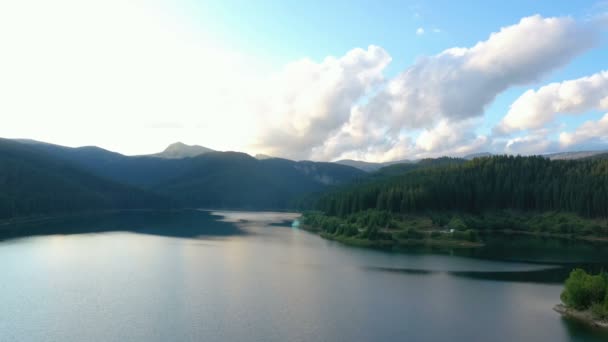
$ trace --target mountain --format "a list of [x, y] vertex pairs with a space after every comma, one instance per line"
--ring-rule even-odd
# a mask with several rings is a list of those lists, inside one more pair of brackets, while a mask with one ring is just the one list
[[[351, 166], [367, 172], [374, 172], [391, 165], [400, 164], [413, 164], [419, 162], [416, 160], [402, 160], [379, 163], [367, 162], [355, 160], [346, 159], [337, 161], [334, 163]], [[572, 160], [592, 157], [594, 156], [607, 155], [608, 151], [605, 150], [601, 151], [579, 151], [545, 154], [544, 157], [554, 160]], [[489, 152], [480, 152], [466, 155], [460, 159], [471, 160], [477, 158], [490, 157], [494, 155]], [[408, 167], [404, 167], [404, 169], [411, 169]]]
[[[35, 148], [43, 145], [28, 143], [21, 143], [5, 139], [0, 139], [0, 205], [0, 219], [37, 214], [49, 214], [79, 211], [93, 209], [122, 209], [151, 208], [164, 206], [167, 202], [161, 197], [134, 187], [117, 183], [92, 174], [78, 167], [67, 161], [50, 156], [42, 150]], [[94, 154], [98, 150], [94, 149], [90, 151]]]
[[[324, 190], [332, 186], [344, 184], [364, 176], [365, 172], [352, 167], [331, 163], [304, 161], [297, 162], [285, 159], [275, 158], [259, 160], [243, 153], [233, 152], [210, 152], [190, 158], [163, 158], [155, 156], [127, 156], [95, 147], [84, 147], [74, 148], [38, 142], [23, 141], [13, 143], [27, 148], [50, 160], [67, 165], [84, 173], [90, 174], [106, 181], [140, 189], [149, 193], [155, 193], [183, 207], [212, 207], [262, 209], [283, 209], [288, 207], [293, 199], [303, 195]], [[27, 182], [25, 175], [23, 181]]]
[[147, 156], [154, 157], [164, 158], [171, 159], [175, 159], [191, 157], [199, 156], [200, 155], [211, 152], [214, 152], [214, 150], [201, 146], [197, 145], [189, 145], [179, 142], [177, 142], [170, 145], [162, 152], [154, 154]]
[[592, 157], [594, 156], [608, 153], [605, 149], [600, 151], [582, 151], [566, 152], [547, 154], [543, 156], [552, 160], [573, 160]]
[[264, 154], [256, 154], [254, 157], [257, 159], [261, 160], [266, 159], [270, 159], [275, 158], [275, 157]]
[[191, 158], [171, 159], [147, 156], [127, 156], [97, 147], [91, 146], [74, 148], [30, 140], [17, 140], [46, 155], [51, 158], [56, 158], [72, 164], [98, 176], [124, 184], [134, 185], [140, 187], [147, 187], [176, 177], [186, 170], [192, 162]]
[[[585, 217], [608, 217], [608, 159], [551, 160], [542, 156], [495, 156], [450, 163], [435, 167], [413, 169], [400, 174], [371, 181], [354, 183], [323, 195], [317, 200], [313, 208], [334, 215], [343, 216], [370, 209], [377, 209], [401, 214], [427, 212], [448, 212], [452, 211], [475, 214], [498, 210], [517, 210], [531, 212], [573, 212]], [[575, 228], [564, 226], [563, 231], [567, 232]]]
[[589, 156], [582, 159], [591, 160], [604, 159], [608, 159], [608, 152], [601, 152], [603, 153], [595, 154]]
[[363, 176], [364, 172], [351, 167], [329, 163], [321, 163], [305, 161], [299, 162], [278, 158], [259, 160], [243, 153], [233, 152], [213, 152], [193, 159], [193, 164], [189, 171], [178, 177], [154, 187], [155, 191], [175, 199], [179, 203], [185, 206], [261, 209], [285, 209], [290, 207], [292, 200], [304, 194], [325, 190], [328, 186], [343, 184]]
[[372, 172], [377, 170], [381, 168], [383, 164], [379, 163], [375, 163], [346, 159], [342, 160], [335, 161], [336, 164], [351, 166], [366, 172]]
[[488, 152], [477, 152], [479, 153], [475, 153], [464, 156], [463, 159], [467, 160], [471, 160], [476, 158], [489, 157], [493, 155], [492, 153]]
[[402, 160], [379, 163], [377, 163], [360, 161], [356, 160], [344, 159], [345, 160], [340, 160], [333, 162], [337, 164], [345, 165], [357, 168], [366, 172], [373, 172], [378, 170], [386, 166], [397, 164], [406, 164], [415, 163], [415, 161], [407, 160]]
[[401, 175], [407, 172], [419, 169], [448, 166], [451, 165], [459, 165], [464, 163], [467, 159], [459, 158], [441, 157], [439, 158], [430, 158], [422, 159], [414, 163], [398, 164], [394, 164], [383, 167], [370, 175], [370, 179], [375, 179], [384, 177], [397, 176]]

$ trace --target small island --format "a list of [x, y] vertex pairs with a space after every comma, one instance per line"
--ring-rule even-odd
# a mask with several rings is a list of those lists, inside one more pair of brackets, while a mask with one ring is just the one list
[[585, 271], [581, 269], [573, 269], [565, 283], [565, 288], [561, 295], [562, 304], [556, 305], [553, 309], [565, 317], [577, 320], [595, 327], [608, 329], [608, 273], [602, 272], [596, 275], [589, 274]]

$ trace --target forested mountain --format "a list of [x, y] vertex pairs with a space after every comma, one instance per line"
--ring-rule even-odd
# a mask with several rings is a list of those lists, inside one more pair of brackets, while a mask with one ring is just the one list
[[276, 158], [260, 160], [243, 153], [229, 152], [209, 152], [195, 157], [177, 158], [163, 158], [148, 156], [126, 156], [96, 147], [72, 148], [32, 141], [17, 141], [2, 139], [3, 154], [0, 163], [0, 176], [3, 202], [0, 217], [25, 215], [69, 210], [146, 207], [145, 203], [166, 206], [175, 204], [182, 207], [198, 207], [268, 209], [281, 209], [289, 207], [292, 200], [300, 195], [323, 190], [332, 185], [343, 184], [364, 175], [363, 171], [342, 165], [304, 161], [300, 162]]
[[325, 189], [328, 185], [341, 184], [364, 175], [362, 171], [349, 167], [330, 163], [300, 162], [277, 158], [259, 160], [243, 153], [231, 152], [211, 153], [193, 159], [189, 171], [178, 177], [154, 187], [156, 191], [176, 199], [182, 204], [188, 206], [250, 208], [288, 208], [291, 204], [291, 200], [300, 195]]
[[[360, 161], [356, 160], [345, 159], [336, 161], [335, 163], [351, 166], [367, 172], [372, 173], [392, 165], [416, 164], [421, 160], [401, 160], [378, 163]], [[544, 154], [543, 157], [553, 160], [574, 160], [592, 158], [608, 158], [608, 151], [604, 150], [597, 151], [574, 151]], [[489, 152], [479, 152], [471, 154], [456, 159], [471, 160], [477, 158], [494, 156]], [[404, 169], [408, 169], [407, 165]], [[441, 159], [446, 157], [436, 158]]]
[[169, 204], [166, 200], [157, 195], [151, 194], [130, 186], [120, 184], [91, 174], [64, 160], [51, 157], [29, 145], [0, 138], [0, 218], [6, 218], [36, 214], [46, 214], [62, 212], [70, 212], [91, 209], [115, 209], [152, 208], [164, 206]]
[[562, 211], [575, 212], [586, 217], [608, 217], [608, 160], [550, 160], [544, 157], [494, 156], [432, 168], [413, 169], [397, 176], [380, 178], [373, 182], [364, 182], [358, 185], [348, 187], [321, 197], [315, 207], [332, 215], [342, 216], [368, 209], [377, 209], [397, 213], [407, 213], [437, 210], [448, 210], [476, 213], [488, 210], [515, 209], [530, 211]]
[[413, 170], [429, 168], [441, 166], [456, 165], [462, 164], [467, 160], [459, 158], [441, 157], [439, 158], [429, 158], [420, 160], [415, 163], [397, 164], [386, 166], [371, 174], [369, 178], [374, 179], [382, 178], [392, 176], [397, 176]]
[[573, 160], [591, 158], [596, 156], [607, 155], [608, 151], [604, 150], [598, 151], [581, 151], [567, 152], [553, 153], [545, 155], [544, 156], [552, 160]]
[[181, 158], [173, 159], [148, 156], [127, 156], [94, 146], [74, 148], [28, 140], [24, 142], [33, 148], [43, 153], [49, 157], [64, 160], [97, 175], [120, 183], [133, 185], [141, 187], [147, 187], [167, 181], [180, 175], [190, 168], [193, 158]]
[[[358, 169], [333, 163], [303, 161], [297, 162], [290, 160], [278, 158], [257, 159], [243, 153], [233, 152], [221, 152], [211, 151], [195, 157], [173, 158], [160, 158], [153, 155], [135, 156], [127, 156], [95, 147], [85, 147], [73, 148], [57, 145], [28, 141], [30, 146], [52, 157], [66, 160], [95, 174], [125, 184], [134, 185], [145, 188], [157, 188], [161, 185], [170, 183], [174, 180], [185, 179], [191, 177], [207, 177], [207, 167], [210, 172], [222, 167], [214, 163], [219, 163], [226, 167], [239, 164], [244, 157], [255, 166], [262, 166], [272, 172], [273, 166], [281, 167], [285, 165], [289, 166], [288, 170], [294, 178], [305, 176], [306, 181], [311, 181], [317, 185], [332, 185], [341, 184], [366, 174]], [[239, 177], [247, 177], [248, 169], [239, 169]]]
[[350, 166], [357, 168], [366, 172], [374, 172], [382, 168], [390, 165], [399, 164], [405, 164], [416, 163], [416, 161], [408, 160], [401, 160], [386, 162], [377, 163], [360, 161], [356, 160], [345, 159], [343, 160], [339, 160], [334, 163]]
[[[126, 156], [96, 147], [73, 148], [30, 141], [17, 141], [2, 139], [0, 155], [1, 217], [75, 210], [107, 208], [135, 208], [163, 206], [268, 209], [284, 209], [292, 207], [294, 199], [302, 199], [299, 203], [322, 210], [331, 215], [345, 215], [368, 209], [376, 209], [399, 213], [417, 212], [427, 210], [450, 210], [474, 213], [498, 209], [513, 209], [541, 211], [551, 210], [576, 212], [587, 217], [608, 217], [608, 160], [600, 158], [573, 160], [550, 160], [544, 156], [532, 157], [497, 156], [469, 159], [450, 158], [424, 159], [417, 162], [391, 165], [371, 173], [341, 164], [290, 160], [278, 158], [258, 159], [239, 152], [208, 152], [194, 157], [178, 158], [161, 158], [149, 156]], [[336, 185], [344, 185], [326, 194], [320, 194]], [[311, 198], [306, 194], [318, 194]]]

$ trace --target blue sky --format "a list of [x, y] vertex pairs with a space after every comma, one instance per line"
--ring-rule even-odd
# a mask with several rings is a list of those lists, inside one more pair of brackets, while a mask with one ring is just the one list
[[[3, 123], [0, 136], [32, 138], [71, 146], [96, 145], [128, 154], [152, 153], [177, 140], [224, 150], [240, 150], [292, 158], [329, 160], [348, 158], [374, 161], [481, 152], [533, 154], [569, 150], [608, 148], [608, 118], [603, 121], [608, 99], [608, 75], [598, 75], [600, 85], [582, 80], [569, 85], [589, 98], [563, 99], [564, 90], [539, 92], [547, 84], [583, 78], [608, 70], [606, 39], [608, 1], [193, 1], [108, 1], [103, 3], [67, 0], [49, 4], [42, 1], [28, 0], [15, 4], [0, 4], [0, 38], [4, 43], [4, 58], [0, 56], [0, 72], [7, 74], [0, 86], [12, 101], [0, 105]], [[478, 79], [464, 72], [463, 65], [483, 54], [519, 77], [497, 76], [485, 65]], [[491, 34], [511, 26], [514, 36], [503, 35], [482, 50], [471, 49], [479, 42], [489, 41]], [[436, 58], [442, 52], [457, 47], [471, 50], [463, 57]], [[521, 102], [517, 112], [509, 113], [509, 107], [531, 88], [540, 94]], [[569, 109], [564, 115], [532, 107], [542, 101], [543, 105]], [[522, 65], [496, 57], [491, 49], [520, 58]], [[546, 53], [547, 67], [537, 60], [525, 59], [536, 53]], [[489, 91], [476, 98], [475, 86]], [[434, 78], [429, 84], [415, 73]], [[424, 94], [414, 102], [405, 99]], [[527, 22], [521, 19], [537, 15]]]
[[[392, 1], [230, 1], [191, 1], [188, 8], [195, 21], [199, 21], [201, 26], [244, 50], [251, 51], [266, 60], [279, 65], [304, 57], [320, 60], [330, 55], [338, 56], [355, 47], [364, 47], [372, 44], [381, 46], [391, 54], [393, 61], [385, 71], [388, 76], [396, 74], [422, 56], [436, 54], [450, 47], [471, 46], [504, 26], [512, 25], [524, 17], [537, 14], [547, 17], [571, 16], [582, 21], [608, 10], [608, 1], [531, 1], [527, 0], [505, 1]], [[589, 52], [548, 76], [540, 84], [555, 82], [590, 75], [598, 71], [608, 69], [608, 48], [598, 48]], [[504, 115], [508, 107], [528, 86], [523, 86], [504, 91], [486, 111], [486, 120], [478, 130], [489, 134], [493, 124]], [[590, 118], [599, 120], [601, 112], [596, 111], [587, 116], [563, 118], [563, 122], [571, 126], [575, 126]], [[425, 34], [416, 36], [416, 29], [423, 27]], [[435, 34], [434, 29], [441, 31]]]

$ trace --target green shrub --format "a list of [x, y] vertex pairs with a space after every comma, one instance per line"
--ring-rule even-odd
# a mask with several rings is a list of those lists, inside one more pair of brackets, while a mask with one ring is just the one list
[[603, 302], [606, 296], [606, 290], [607, 286], [606, 275], [602, 273], [597, 275], [590, 275], [581, 269], [575, 269], [570, 274], [565, 284], [565, 288], [561, 295], [561, 300], [568, 306], [580, 310], [584, 310], [590, 308], [593, 303], [599, 303]]
[[605, 302], [601, 303], [593, 303], [591, 306], [591, 311], [593, 318], [601, 320], [605, 320], [608, 319], [608, 307]]
[[396, 234], [396, 237], [400, 239], [423, 239], [425, 236], [425, 234], [413, 228], [408, 228]]
[[466, 230], [467, 228], [467, 226], [462, 219], [458, 217], [453, 217], [448, 224], [448, 228], [451, 229], [462, 231]]

